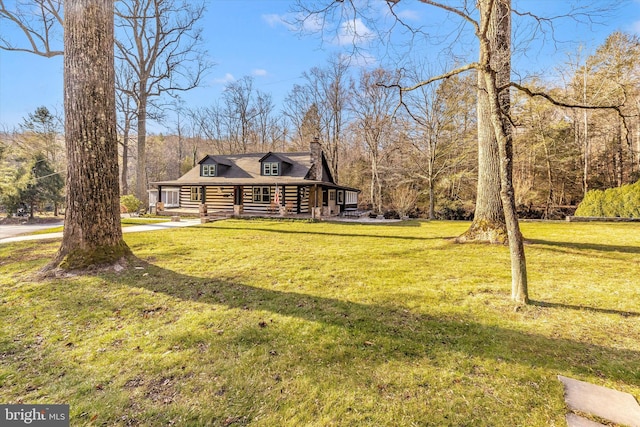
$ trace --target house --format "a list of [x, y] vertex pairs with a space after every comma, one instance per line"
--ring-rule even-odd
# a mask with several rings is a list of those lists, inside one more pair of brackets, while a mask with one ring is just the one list
[[290, 153], [264, 153], [229, 155], [207, 155], [192, 169], [177, 180], [150, 183], [158, 189], [150, 190], [150, 206], [158, 206], [159, 210], [203, 212], [203, 204], [208, 213], [227, 215], [254, 215], [287, 214], [309, 216], [315, 218], [335, 216], [357, 208], [359, 190], [335, 184], [319, 141], [310, 142], [310, 151]]

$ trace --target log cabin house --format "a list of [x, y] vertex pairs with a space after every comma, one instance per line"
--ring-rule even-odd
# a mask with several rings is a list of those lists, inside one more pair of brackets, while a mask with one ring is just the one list
[[314, 140], [310, 145], [310, 152], [279, 153], [275, 152], [231, 155], [207, 155], [192, 169], [177, 180], [150, 183], [157, 189], [150, 190], [150, 206], [156, 206], [160, 214], [206, 212], [211, 215], [231, 216], [256, 215], [288, 215], [318, 218], [335, 216], [357, 210], [359, 190], [336, 184], [328, 167], [327, 161], [318, 141]]

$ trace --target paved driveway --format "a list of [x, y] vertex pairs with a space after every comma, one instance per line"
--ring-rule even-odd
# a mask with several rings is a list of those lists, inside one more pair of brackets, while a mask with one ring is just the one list
[[63, 223], [62, 221], [58, 223], [36, 224], [4, 225], [0, 225], [0, 240], [6, 238], [18, 236], [24, 234], [32, 233], [37, 231], [44, 230], [61, 226]]
[[[0, 226], [0, 243], [7, 243], [19, 241], [34, 240], [41, 240], [62, 237], [62, 232], [57, 232], [53, 233], [21, 236], [21, 234], [28, 233], [44, 229], [55, 227], [55, 224], [49, 224], [45, 225], [22, 225]], [[200, 219], [188, 219], [175, 222], [165, 222], [132, 226], [122, 228], [123, 233], [139, 232], [164, 230], [189, 226], [193, 226], [201, 223]], [[39, 228], [30, 228], [32, 227], [41, 227]], [[8, 229], [5, 231], [5, 226]]]

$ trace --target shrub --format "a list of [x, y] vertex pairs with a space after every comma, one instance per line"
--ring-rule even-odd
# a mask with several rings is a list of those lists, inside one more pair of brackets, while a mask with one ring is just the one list
[[594, 190], [587, 192], [583, 200], [579, 205], [574, 215], [579, 216], [608, 217], [621, 217], [640, 218], [640, 181], [617, 188], [608, 189], [604, 191], [600, 190]]
[[598, 217], [603, 216], [602, 207], [604, 196], [604, 192], [601, 190], [591, 190], [593, 191], [588, 191], [583, 200], [578, 206], [576, 212], [576, 216], [591, 216]]
[[436, 218], [446, 220], [472, 220], [474, 215], [474, 208], [473, 204], [464, 202], [460, 200], [454, 200], [447, 199], [440, 201], [436, 207]]
[[126, 208], [127, 212], [132, 213], [138, 212], [142, 206], [142, 202], [133, 195], [124, 195], [126, 196], [121, 196], [120, 200], [120, 204]]
[[623, 207], [622, 216], [626, 217], [635, 218], [640, 218], [640, 179], [634, 184], [623, 187], [622, 200]]

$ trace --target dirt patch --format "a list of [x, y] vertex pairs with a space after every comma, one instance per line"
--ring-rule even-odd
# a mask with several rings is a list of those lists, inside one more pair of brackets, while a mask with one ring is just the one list
[[172, 403], [178, 394], [174, 386], [174, 377], [161, 377], [163, 378], [153, 380], [149, 382], [145, 396], [154, 402], [160, 402], [164, 404], [168, 404]]

